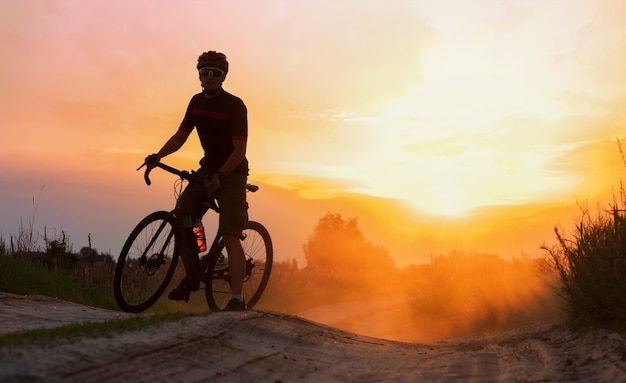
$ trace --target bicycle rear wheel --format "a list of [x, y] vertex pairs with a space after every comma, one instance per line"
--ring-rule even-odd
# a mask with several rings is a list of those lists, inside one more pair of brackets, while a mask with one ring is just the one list
[[[242, 244], [246, 260], [246, 273], [243, 288], [243, 294], [249, 310], [259, 301], [268, 282], [272, 267], [273, 259], [273, 248], [269, 233], [265, 227], [256, 221], [249, 221], [242, 233]], [[230, 274], [227, 261], [227, 255], [225, 249], [222, 256], [211, 259], [207, 274], [209, 279], [206, 284], [206, 298], [208, 306], [215, 311], [221, 311], [225, 309], [231, 297]]]
[[138, 313], [146, 310], [154, 304], [163, 293], [171, 279], [178, 261], [178, 253], [179, 233], [175, 230], [176, 218], [172, 213], [164, 211], [157, 211], [147, 216], [134, 228], [123, 247], [117, 262], [114, 279], [114, 292], [115, 298], [120, 308], [125, 311]]

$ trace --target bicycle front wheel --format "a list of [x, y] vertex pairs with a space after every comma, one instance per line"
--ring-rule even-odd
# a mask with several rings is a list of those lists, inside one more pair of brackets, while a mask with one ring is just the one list
[[123, 247], [117, 262], [114, 279], [114, 295], [119, 306], [123, 311], [138, 313], [146, 310], [152, 306], [163, 293], [171, 279], [176, 268], [178, 256], [179, 233], [175, 230], [176, 224], [176, 218], [171, 212], [159, 211], [146, 216], [131, 233]]
[[[243, 288], [243, 294], [249, 310], [259, 301], [268, 282], [272, 267], [273, 259], [273, 248], [269, 233], [265, 227], [256, 221], [249, 221], [242, 233], [242, 245], [246, 259], [246, 271]], [[224, 249], [224, 253], [210, 261], [206, 286], [206, 300], [210, 308], [215, 311], [221, 311], [225, 309], [231, 297], [230, 273], [228, 267], [227, 254]]]

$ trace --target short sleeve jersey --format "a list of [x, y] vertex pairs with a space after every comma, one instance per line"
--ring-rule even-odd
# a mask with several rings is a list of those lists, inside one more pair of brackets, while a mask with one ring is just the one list
[[[191, 100], [179, 129], [189, 132], [196, 128], [204, 152], [203, 165], [215, 170], [219, 170], [234, 150], [233, 140], [247, 140], [248, 131], [247, 120], [247, 108], [241, 99], [223, 90], [217, 96], [210, 98], [201, 93], [194, 95]], [[244, 159], [232, 172], [248, 174], [248, 161]]]

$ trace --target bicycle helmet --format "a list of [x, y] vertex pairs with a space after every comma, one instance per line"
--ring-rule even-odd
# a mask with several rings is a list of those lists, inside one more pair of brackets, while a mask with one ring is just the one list
[[222, 53], [214, 51], [208, 51], [203, 53], [198, 57], [197, 68], [198, 69], [205, 67], [213, 67], [222, 69], [226, 73], [228, 73], [228, 69], [229, 65], [226, 56]]

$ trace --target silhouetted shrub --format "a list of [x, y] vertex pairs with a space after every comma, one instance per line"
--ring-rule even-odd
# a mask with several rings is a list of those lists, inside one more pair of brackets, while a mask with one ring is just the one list
[[[626, 218], [616, 202], [609, 211], [600, 211], [593, 217], [587, 208], [581, 208], [582, 214], [574, 231], [569, 237], [565, 235], [555, 227], [558, 244], [551, 248], [543, 247], [549, 254], [553, 267], [559, 272], [561, 283], [561, 292], [567, 304], [570, 322], [577, 325], [622, 323], [626, 322], [626, 249]], [[622, 188], [621, 194], [622, 204], [626, 201], [626, 197]]]

